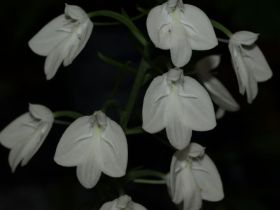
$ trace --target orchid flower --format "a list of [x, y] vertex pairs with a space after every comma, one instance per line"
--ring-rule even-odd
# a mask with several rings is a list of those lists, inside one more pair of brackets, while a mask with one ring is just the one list
[[167, 0], [169, 1], [154, 8], [149, 12], [146, 23], [149, 36], [156, 47], [166, 50], [170, 48], [171, 57], [173, 64], [177, 67], [182, 67], [188, 63], [192, 54], [192, 50], [206, 50], [214, 48], [218, 43], [216, 36], [210, 21], [204, 12], [194, 6], [187, 4], [183, 4], [183, 0]]
[[126, 170], [128, 156], [126, 136], [120, 126], [100, 111], [96, 111], [92, 116], [87, 116], [81, 117], [76, 120], [67, 128], [60, 141], [57, 147], [54, 159], [58, 164], [66, 167], [77, 166], [77, 176], [81, 184], [86, 188], [91, 188], [95, 186], [100, 177], [102, 172], [112, 177], [120, 177], [124, 175]]
[[239, 105], [224, 86], [217, 78], [212, 75], [211, 70], [217, 68], [220, 63], [221, 59], [219, 55], [211, 55], [213, 56], [208, 56], [198, 61], [195, 67], [195, 69], [197, 72], [199, 77], [203, 84], [209, 92], [212, 99], [215, 104], [219, 107], [216, 113], [216, 118], [218, 119], [222, 118], [225, 112], [226, 111], [230, 111], [234, 112], [239, 110]]
[[204, 148], [200, 145], [195, 143], [191, 143], [188, 147], [181, 151], [177, 151], [173, 156], [169, 174], [168, 179], [168, 185], [173, 202], [180, 205], [183, 201], [183, 210], [199, 210], [202, 205], [202, 200], [213, 201], [217, 201], [222, 200], [224, 196], [222, 184], [221, 179], [218, 172], [216, 167], [212, 161], [204, 152]]
[[244, 95], [246, 90], [247, 99], [248, 103], [252, 103], [256, 96], [258, 92], [258, 87], [257, 83], [265, 81], [272, 77], [272, 72], [263, 54], [259, 48], [255, 43], [259, 35], [248, 31], [239, 31], [232, 35], [229, 42], [229, 49], [231, 54], [233, 66], [236, 74], [239, 86], [239, 90], [242, 95]]
[[44, 69], [46, 76], [48, 80], [53, 78], [62, 62], [64, 66], [69, 66], [85, 46], [91, 34], [93, 28], [93, 24], [90, 20], [87, 14], [83, 9], [79, 7], [74, 5], [70, 5], [66, 4], [65, 9], [65, 13], [57, 17], [50, 22], [39, 31], [28, 43], [30, 48], [37, 54], [43, 56], [47, 56], [45, 63]]
[[46, 107], [42, 105], [30, 104], [29, 107], [29, 112], [25, 113], [17, 118], [8, 125], [1, 131], [0, 136], [0, 143], [7, 148], [11, 150], [8, 157], [9, 164], [13, 172], [15, 171], [17, 166], [21, 163], [21, 166], [25, 166], [40, 148], [47, 136], [52, 126], [54, 119], [52, 112]]
[[133, 202], [130, 196], [126, 195], [123, 195], [118, 198], [112, 201], [111, 201], [104, 203], [100, 209], [101, 210], [146, 210], [146, 208], [140, 204]]
[[143, 129], [150, 133], [156, 133], [166, 128], [167, 136], [172, 146], [180, 150], [184, 148], [189, 144], [193, 130], [200, 131], [204, 131], [212, 129], [216, 126], [216, 123], [213, 105], [207, 92], [197, 81], [190, 77], [183, 75], [183, 71], [180, 69], [172, 69], [161, 76], [156, 77], [152, 82], [148, 88], [144, 98], [143, 109], [142, 113], [143, 119]]

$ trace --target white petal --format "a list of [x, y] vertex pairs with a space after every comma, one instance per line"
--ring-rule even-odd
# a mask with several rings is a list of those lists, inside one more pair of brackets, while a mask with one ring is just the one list
[[74, 166], [82, 163], [87, 155], [92, 152], [91, 147], [92, 143], [94, 140], [92, 136], [92, 127], [90, 123], [90, 116], [85, 116], [80, 118], [79, 118], [72, 123], [65, 131], [60, 140], [57, 147], [54, 159], [57, 164], [64, 166]]
[[269, 66], [262, 52], [261, 51], [258, 46], [255, 45], [249, 48], [244, 48], [245, 51], [246, 49], [246, 55], [249, 55], [244, 57], [244, 60], [247, 65], [249, 69], [252, 73], [253, 74], [255, 79], [259, 82], [265, 81], [271, 78], [272, 76], [272, 71]]
[[112, 200], [114, 201], [110, 201], [105, 203], [101, 206], [100, 210], [113, 210], [113, 207], [117, 201], [118, 200]]
[[186, 147], [189, 143], [191, 139], [192, 131], [184, 122], [182, 114], [182, 109], [186, 107], [181, 106], [178, 96], [173, 93], [172, 92], [168, 98], [168, 104], [166, 108], [167, 112], [167, 121], [166, 130], [167, 136], [172, 146], [179, 150], [180, 150]]
[[251, 73], [251, 71], [248, 75], [248, 82], [246, 87], [246, 91], [247, 99], [248, 103], [252, 103], [255, 98], [257, 95], [258, 91], [258, 87], [256, 79], [255, 79]]
[[178, 204], [182, 202], [184, 198], [183, 189], [182, 180], [178, 179], [181, 178], [178, 174], [179, 172], [180, 174], [180, 164], [175, 155], [173, 155], [170, 168], [169, 182], [170, 186], [170, 192], [173, 203], [174, 201], [177, 205]]
[[16, 144], [20, 143], [23, 139], [27, 139], [29, 137], [35, 132], [36, 126], [31, 126], [28, 124], [33, 122], [33, 121], [29, 113], [26, 113], [17, 118], [8, 125], [1, 131], [0, 136], [0, 141], [2, 145], [10, 149], [14, 147]]
[[212, 99], [217, 105], [225, 110], [230, 111], [236, 111], [240, 108], [238, 104], [229, 92], [217, 78], [213, 77], [212, 77], [208, 80], [203, 82], [204, 85], [210, 93], [210, 95]]
[[218, 43], [213, 27], [209, 19], [203, 11], [196, 7], [185, 3], [184, 8], [184, 13], [181, 13], [180, 20], [185, 26], [188, 36], [188, 40], [193, 50], [208, 50], [214, 48]]
[[216, 117], [217, 119], [221, 119], [225, 114], [225, 110], [221, 108], [218, 108], [217, 112], [216, 110]]
[[48, 55], [45, 61], [44, 69], [46, 76], [47, 80], [48, 80], [52, 79], [55, 75], [59, 67], [63, 61], [67, 54], [67, 50], [70, 47], [68, 41], [67, 43], [67, 39], [65, 39], [65, 40], [56, 46]]
[[148, 34], [150, 38], [156, 47], [163, 49], [169, 49], [168, 43], [160, 42], [160, 32], [162, 28], [163, 27], [168, 24], [170, 24], [169, 16], [165, 7], [165, 4], [154, 7], [150, 12], [149, 12], [146, 23]]
[[152, 81], [145, 94], [144, 98], [142, 114], [143, 120], [143, 129], [148, 132], [150, 133], [154, 133], [158, 132], [164, 128], [166, 124], [165, 119], [165, 102], [164, 98], [169, 94], [168, 91], [168, 87], [166, 83], [165, 76], [158, 76]]
[[68, 53], [66, 57], [64, 59], [63, 65], [66, 66], [70, 65], [73, 61], [79, 54], [81, 51], [85, 46], [89, 39], [93, 29], [93, 23], [89, 20], [79, 26], [80, 27], [80, 31], [78, 34], [76, 33], [71, 36], [71, 40], [68, 41], [71, 42], [67, 51]]
[[218, 171], [216, 167], [210, 158], [206, 155], [202, 158], [203, 159], [197, 161], [193, 161], [192, 170], [195, 179], [197, 184], [199, 185], [201, 191], [201, 195], [204, 200], [213, 201], [218, 201], [222, 199], [223, 199], [224, 195], [223, 190], [221, 179], [219, 175]]
[[194, 79], [185, 75], [184, 80], [184, 84], [183, 89], [179, 89], [179, 93], [180, 98], [181, 108], [180, 107], [181, 113], [180, 118], [183, 120], [185, 125], [193, 130], [200, 131], [204, 131], [213, 129], [216, 125], [216, 121], [215, 116], [213, 105], [209, 96], [206, 90]]
[[123, 176], [126, 172], [127, 162], [128, 156], [127, 145], [127, 141], [124, 133], [121, 127], [115, 122], [107, 118], [107, 126], [102, 137], [104, 138], [101, 140], [100, 149], [101, 156], [102, 161], [101, 170], [106, 174], [112, 177], [118, 177]]
[[78, 179], [83, 186], [88, 189], [94, 187], [98, 181], [101, 175], [101, 171], [98, 166], [98, 165], [95, 160], [95, 156], [91, 153], [89, 153], [87, 159], [82, 163], [77, 166], [77, 170], [76, 171]]
[[65, 31], [62, 30], [69, 21], [65, 18], [65, 15], [60, 15], [54, 19], [45, 26], [30, 40], [28, 44], [31, 49], [36, 53], [43, 56], [47, 56], [53, 49], [67, 37], [68, 37], [69, 33]]
[[235, 33], [231, 36], [230, 41], [236, 43], [234, 44], [252, 45], [258, 38], [259, 34], [253, 33], [254, 32], [244, 31], [240, 31]]
[[88, 18], [88, 16], [86, 12], [80, 7], [79, 6], [66, 4], [65, 7], [65, 14], [75, 20], [83, 20], [87, 18]]
[[184, 29], [181, 25], [174, 24], [172, 28], [171, 37], [170, 51], [171, 53], [171, 59], [175, 67], [182, 67], [188, 63], [191, 57], [192, 53], [191, 45], [190, 44], [187, 38], [187, 34]]
[[237, 78], [239, 89], [240, 94], [244, 95], [245, 91], [245, 86], [247, 86], [248, 76], [248, 71], [245, 64], [240, 51], [240, 47], [231, 43], [229, 45], [230, 55], [231, 53], [231, 58], [234, 70], [237, 77]]
[[33, 116], [38, 119], [43, 120], [41, 121], [52, 123], [54, 119], [53, 115], [51, 110], [45, 106], [37, 104], [29, 104], [29, 111], [32, 115]]
[[210, 55], [212, 56], [208, 56], [198, 61], [195, 66], [195, 70], [198, 72], [200, 77], [202, 77], [202, 80], [205, 80], [211, 77], [210, 71], [213, 69], [217, 68], [220, 63], [221, 59], [221, 56], [219, 55]]
[[187, 153], [188, 157], [196, 158], [199, 157], [203, 156], [205, 153], [205, 147], [202, 147], [202, 146], [198, 144], [193, 142], [193, 143], [190, 144], [188, 148], [185, 149], [187, 149]]

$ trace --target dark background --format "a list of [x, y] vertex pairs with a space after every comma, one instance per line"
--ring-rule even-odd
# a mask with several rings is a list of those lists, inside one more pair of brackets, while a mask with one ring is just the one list
[[[274, 73], [274, 77], [267, 82], [259, 84], [259, 93], [252, 105], [247, 105], [245, 97], [238, 95], [237, 82], [231, 66], [227, 45], [221, 44], [211, 52], [222, 54], [222, 63], [218, 70], [218, 76], [230, 90], [242, 107], [238, 113], [227, 113], [223, 119], [219, 121], [215, 130], [209, 132], [195, 133], [192, 140], [198, 142], [207, 147], [207, 152], [217, 165], [224, 183], [225, 199], [217, 203], [205, 203], [204, 209], [227, 210], [261, 210], [278, 209], [279, 200], [280, 174], [279, 166], [280, 152], [280, 128], [279, 119], [280, 115], [279, 78], [280, 21], [279, 4], [277, 0], [202, 0], [200, 1], [184, 1], [199, 7], [210, 17], [219, 21], [233, 31], [246, 30], [260, 33], [258, 44], [265, 55]], [[59, 69], [57, 75], [50, 81], [46, 81], [43, 68], [45, 58], [34, 54], [28, 47], [27, 42], [37, 31], [53, 18], [64, 12], [64, 1], [56, 0], [36, 0], [14, 1], [1, 1], [1, 40], [0, 97], [0, 130], [19, 115], [27, 111], [28, 103], [44, 104], [54, 111], [61, 110], [75, 110], [87, 115], [101, 107], [113, 88], [115, 78], [118, 74], [118, 70], [99, 60], [96, 53], [100, 52], [123, 61], [138, 62], [139, 54], [135, 49], [137, 42], [123, 26], [104, 27], [96, 26], [86, 47], [70, 66]], [[86, 190], [78, 183], [74, 168], [66, 168], [56, 165], [53, 160], [56, 145], [65, 127], [61, 125], [55, 125], [42, 147], [26, 167], [18, 168], [15, 174], [11, 174], [7, 159], [9, 151], [1, 146], [0, 151], [0, 210], [62, 210], [67, 209], [80, 210], [97, 208], [106, 200], [112, 200], [117, 195], [110, 178], [103, 176], [99, 184], [91, 190]], [[161, 144], [148, 134], [128, 137], [129, 153], [129, 167], [142, 166], [168, 172], [173, 150]], [[144, 205], [149, 209], [177, 209], [170, 201], [165, 186], [151, 186], [130, 184], [125, 187], [126, 192], [132, 196], [134, 200]], [[83, 0], [79, 1], [68, 1], [67, 4], [77, 4], [87, 11], [109, 9], [119, 12], [123, 8], [132, 16], [137, 14], [136, 5], [149, 9], [163, 1], [138, 1], [118, 0], [96, 1]], [[124, 80], [117, 97], [121, 105], [125, 104], [133, 78], [128, 75], [123, 75]], [[137, 117], [141, 112], [142, 96], [140, 96], [132, 123], [139, 124]], [[146, 36], [145, 18], [136, 22]], [[154, 50], [155, 54], [160, 53], [168, 56], [168, 52]], [[194, 59], [210, 52], [194, 54]], [[118, 116], [112, 112], [111, 117], [118, 121]], [[217, 33], [218, 37], [225, 38], [223, 34]]]

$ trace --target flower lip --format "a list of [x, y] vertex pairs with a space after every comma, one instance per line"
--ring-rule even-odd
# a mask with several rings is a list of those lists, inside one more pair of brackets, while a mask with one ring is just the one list
[[178, 8], [182, 11], [184, 9], [184, 5], [182, 0], [168, 0], [167, 5], [166, 3], [166, 7], [169, 14], [170, 13], [177, 9]]
[[174, 69], [170, 69], [167, 73], [167, 80], [169, 83], [174, 84], [182, 82], [183, 80], [184, 75], [183, 74], [183, 70], [182, 70], [178, 68], [172, 68]]
[[131, 206], [131, 202], [132, 200], [130, 196], [124, 195], [122, 196], [118, 199], [117, 206], [117, 208], [123, 209], [127, 209], [126, 208]]

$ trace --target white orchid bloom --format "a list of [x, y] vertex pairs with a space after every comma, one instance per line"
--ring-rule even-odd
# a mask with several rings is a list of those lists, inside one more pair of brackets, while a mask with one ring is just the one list
[[85, 46], [91, 34], [93, 28], [93, 24], [90, 20], [86, 12], [81, 8], [77, 6], [73, 5], [65, 5], [65, 13], [57, 17], [50, 22], [39, 31], [28, 43], [30, 48], [37, 54], [43, 56], [47, 56], [44, 68], [46, 76], [48, 80], [53, 78], [62, 62], [64, 66], [69, 66]]
[[247, 99], [248, 103], [252, 103], [256, 96], [258, 92], [258, 87], [257, 82], [262, 82], [267, 80], [272, 77], [272, 72], [263, 54], [259, 48], [255, 43], [259, 35], [248, 31], [239, 31], [232, 35], [229, 42], [229, 49], [231, 54], [233, 66], [236, 74], [239, 86], [239, 90], [242, 95], [244, 95], [246, 90]]
[[146, 208], [140, 204], [133, 202], [130, 196], [126, 195], [123, 195], [118, 198], [112, 201], [111, 201], [104, 203], [100, 209], [101, 210], [146, 210]]
[[149, 13], [147, 19], [147, 28], [149, 36], [156, 47], [166, 50], [170, 48], [171, 57], [173, 64], [177, 67], [182, 67], [188, 63], [192, 54], [192, 50], [206, 50], [211, 49], [217, 45], [218, 43], [216, 36], [210, 21], [206, 14], [197, 7], [187, 4], [183, 4], [183, 0], [167, 0], [169, 1], [152, 9]]
[[85, 116], [77, 119], [67, 128], [60, 141], [57, 147], [54, 159], [58, 164], [66, 167], [77, 166], [77, 176], [81, 184], [86, 188], [91, 188], [95, 186], [100, 177], [102, 172], [111, 177], [120, 177], [124, 175], [126, 171], [128, 155], [126, 138], [124, 133], [120, 126], [100, 111], [96, 111], [92, 116]]
[[171, 69], [169, 72], [155, 78], [150, 85], [145, 95], [144, 99], [142, 115], [143, 115], [143, 129], [150, 133], [156, 133], [165, 128], [166, 130], [167, 136], [172, 146], [180, 150], [184, 148], [189, 144], [193, 130], [200, 131], [206, 131], [212, 129], [216, 126], [216, 123], [213, 105], [207, 92], [197, 81], [190, 77], [183, 75], [183, 71], [180, 69]]
[[220, 63], [221, 57], [218, 55], [212, 55], [204, 58], [198, 61], [195, 67], [195, 69], [197, 72], [199, 77], [203, 84], [209, 92], [212, 99], [215, 104], [219, 107], [216, 113], [216, 118], [218, 119], [222, 118], [225, 112], [225, 111], [229, 111], [233, 112], [239, 110], [239, 105], [229, 92], [224, 86], [217, 78], [212, 75], [211, 70], [217, 68]]
[[13, 172], [15, 171], [17, 166], [21, 163], [21, 166], [25, 166], [40, 148], [47, 136], [52, 126], [54, 119], [52, 112], [45, 106], [41, 105], [29, 104], [29, 112], [25, 113], [17, 118], [8, 125], [1, 131], [0, 136], [0, 143], [7, 148], [11, 150], [8, 157], [9, 164]]
[[176, 152], [173, 157], [172, 160], [170, 171], [168, 178], [168, 185], [173, 202], [180, 205], [183, 201], [183, 210], [199, 210], [202, 205], [202, 200], [213, 201], [217, 201], [222, 200], [224, 196], [222, 184], [219, 174], [216, 167], [212, 161], [204, 152], [204, 148], [198, 144], [192, 142], [189, 147], [181, 151]]

